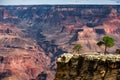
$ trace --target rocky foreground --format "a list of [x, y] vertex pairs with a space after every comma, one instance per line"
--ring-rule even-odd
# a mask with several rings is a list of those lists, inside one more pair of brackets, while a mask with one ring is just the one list
[[92, 54], [88, 53], [90, 54], [77, 54], [75, 55], [66, 53], [60, 56], [57, 60], [57, 71], [56, 76], [54, 80], [120, 80], [120, 55], [118, 54], [108, 54], [106, 55], [93, 52]]

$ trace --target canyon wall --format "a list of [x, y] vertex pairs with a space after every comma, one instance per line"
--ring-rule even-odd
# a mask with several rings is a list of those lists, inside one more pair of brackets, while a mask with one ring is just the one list
[[100, 6], [92, 5], [94, 6], [84, 5], [75, 5], [77, 6], [69, 5], [70, 6], [64, 5], [42, 5], [38, 6], [0, 6], [0, 22], [3, 23], [10, 23], [22, 29], [23, 34], [24, 32], [24, 37], [28, 37], [34, 39], [40, 47], [42, 47], [48, 56], [56, 58], [59, 54], [61, 54], [64, 52], [70, 52], [72, 49], [72, 44], [76, 43], [81, 44], [84, 46], [83, 52], [90, 51], [98, 51], [103, 50], [101, 47], [101, 49], [96, 46], [96, 42], [100, 40], [104, 35], [109, 35], [115, 38], [117, 44], [115, 45], [114, 49], [113, 49], [109, 51], [114, 51], [115, 48], [119, 48], [119, 46], [120, 46], [118, 42], [120, 39], [119, 40], [120, 27], [119, 29], [120, 21], [120, 6], [109, 6], [111, 5], [106, 6], [98, 5]]
[[[96, 45], [97, 41], [101, 40], [104, 35], [108, 35], [113, 37], [115, 40], [115, 46], [109, 49], [108, 48], [109, 53], [114, 53], [116, 49], [120, 48], [120, 16], [120, 6], [102, 5], [23, 5], [19, 6], [0, 6], [0, 54], [2, 58], [3, 56], [3, 61], [0, 65], [6, 65], [0, 68], [3, 70], [6, 70], [5, 66], [6, 68], [7, 66], [7, 70], [11, 72], [11, 74], [17, 74], [12, 76], [14, 77], [17, 75], [21, 76], [19, 79], [25, 78], [26, 79], [35, 79], [37, 78], [38, 80], [43, 78], [49, 80], [53, 80], [56, 69], [56, 58], [65, 52], [72, 52], [73, 45], [71, 44], [80, 44], [84, 47], [83, 48], [81, 52], [89, 52], [93, 51], [100, 52], [104, 51], [104, 46], [100, 47], [100, 48]], [[15, 67], [8, 67], [12, 65], [17, 66]], [[0, 71], [1, 72], [6, 73], [5, 71]], [[18, 72], [22, 73], [19, 75]]]
[[49, 69], [50, 60], [49, 57], [46, 56], [42, 48], [39, 47], [35, 42], [35, 41], [29, 38], [27, 38], [23, 37], [23, 33], [20, 29], [15, 26], [8, 24], [6, 24], [0, 23], [0, 80], [28, 80], [32, 79], [39, 80], [43, 77], [45, 79], [47, 78], [39, 75], [45, 74], [45, 75], [49, 74], [49, 70], [47, 71], [45, 70]]

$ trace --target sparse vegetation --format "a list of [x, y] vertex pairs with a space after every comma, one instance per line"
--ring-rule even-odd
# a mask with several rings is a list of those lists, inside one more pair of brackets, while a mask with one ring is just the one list
[[72, 44], [74, 45], [73, 50], [73, 52], [75, 52], [79, 54], [82, 49], [82, 46], [79, 44]]
[[120, 54], [120, 49], [116, 49], [115, 53]]
[[107, 48], [110, 48], [114, 46], [115, 44], [114, 39], [112, 37], [108, 36], [104, 36], [102, 40], [102, 41], [97, 42], [97, 44], [99, 47], [103, 45], [105, 46], [104, 54], [108, 53], [107, 52]]

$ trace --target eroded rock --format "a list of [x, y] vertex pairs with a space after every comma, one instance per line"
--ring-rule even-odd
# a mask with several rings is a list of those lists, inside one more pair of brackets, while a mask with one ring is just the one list
[[88, 53], [86, 54], [82, 54], [72, 55], [71, 58], [69, 56], [69, 62], [68, 60], [68, 56], [66, 56], [70, 54], [65, 54], [61, 56], [64, 56], [66, 60], [67, 58], [67, 60], [63, 62], [59, 60], [63, 58], [61, 57], [59, 57], [57, 63], [57, 69], [56, 76], [54, 80], [119, 80], [120, 78], [120, 55], [118, 54], [108, 54], [106, 55], [97, 53], [93, 53], [93, 54]]

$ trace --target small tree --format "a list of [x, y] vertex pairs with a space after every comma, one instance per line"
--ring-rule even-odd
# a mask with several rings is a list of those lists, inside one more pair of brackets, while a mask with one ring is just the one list
[[82, 46], [79, 44], [72, 44], [74, 45], [73, 50], [73, 52], [75, 52], [79, 54], [82, 49]]
[[104, 54], [108, 53], [107, 52], [107, 48], [113, 47], [115, 45], [114, 40], [112, 37], [108, 36], [104, 36], [102, 40], [102, 41], [97, 42], [97, 44], [99, 47], [103, 45], [105, 46]]

